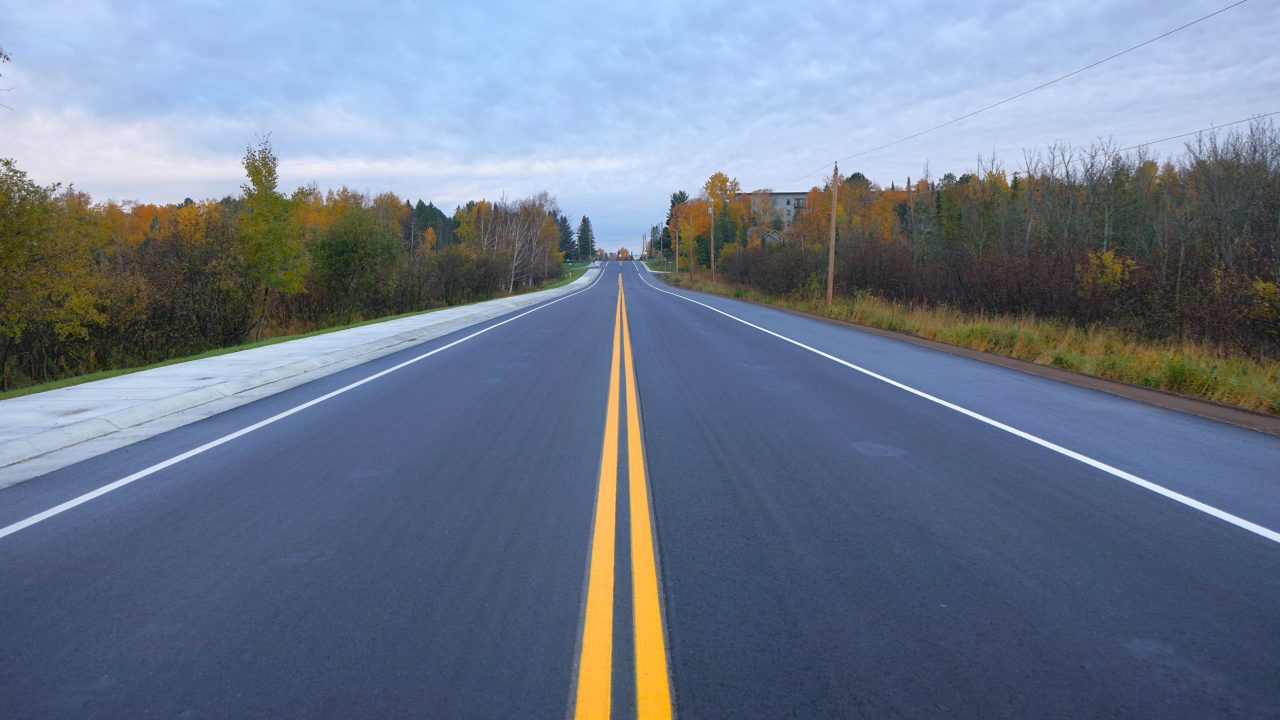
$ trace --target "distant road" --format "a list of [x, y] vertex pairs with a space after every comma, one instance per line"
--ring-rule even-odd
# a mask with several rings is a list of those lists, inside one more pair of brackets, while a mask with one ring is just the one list
[[1280, 713], [1280, 439], [755, 305], [674, 290], [634, 263], [612, 263], [590, 288], [341, 372], [0, 491], [0, 717], [663, 717], [999, 717], [1256, 718]]

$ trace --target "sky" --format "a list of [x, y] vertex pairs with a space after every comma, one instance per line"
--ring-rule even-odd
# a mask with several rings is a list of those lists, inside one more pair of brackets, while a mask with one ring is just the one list
[[[426, 200], [449, 211], [470, 199], [551, 193], [570, 217], [590, 216], [600, 247], [639, 249], [641, 234], [665, 217], [671, 191], [696, 192], [716, 170], [738, 178], [743, 189], [803, 190], [820, 184], [832, 161], [903, 137], [1036, 86], [1224, 7], [1233, 0], [1008, 2], [905, 0], [894, 3], [814, 0], [804, 3], [653, 1], [636, 3], [182, 2], [2, 0], [0, 46], [13, 57], [0, 70], [0, 152], [40, 182], [72, 184], [99, 199], [177, 202], [239, 193], [245, 147], [270, 132], [284, 191], [309, 183]], [[1055, 141], [1081, 146], [1104, 140], [1123, 147], [1280, 110], [1280, 1], [1251, 1], [1025, 98], [912, 140], [841, 163], [843, 175], [858, 171], [881, 184], [975, 169], [993, 159], [1011, 171]], [[1160, 157], [1181, 151], [1177, 141], [1151, 146]]]

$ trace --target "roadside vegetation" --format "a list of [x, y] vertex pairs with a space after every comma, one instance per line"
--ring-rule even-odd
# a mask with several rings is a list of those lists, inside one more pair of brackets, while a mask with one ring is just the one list
[[670, 258], [659, 255], [655, 256], [646, 257], [644, 261], [647, 266], [652, 270], [658, 272], [670, 272], [673, 268], [673, 263]]
[[569, 279], [595, 250], [590, 219], [582, 217], [577, 231], [546, 192], [525, 199], [469, 202], [448, 214], [421, 199], [414, 203], [388, 192], [370, 196], [345, 188], [323, 191], [311, 184], [285, 195], [277, 186], [278, 161], [268, 140], [246, 150], [243, 163], [247, 177], [240, 196], [163, 205], [94, 200], [70, 186], [36, 184], [9, 159], [0, 159], [0, 393], [90, 374], [142, 367], [216, 351], [243, 348], [247, 342], [286, 337], [535, 289]]
[[[682, 274], [694, 269], [701, 287], [959, 345], [1273, 413], [1280, 411], [1280, 137], [1271, 123], [1255, 122], [1247, 130], [1205, 134], [1188, 143], [1179, 156], [1160, 162], [1145, 151], [1122, 152], [1104, 144], [1081, 150], [1056, 145], [1043, 154], [1029, 153], [1023, 167], [1011, 173], [995, 162], [973, 172], [878, 186], [858, 173], [839, 179], [834, 304], [829, 312], [825, 302], [828, 234], [832, 208], [831, 182], [809, 190], [795, 219], [786, 225], [767, 191], [742, 192], [736, 180], [716, 172], [696, 197], [673, 193], [666, 223], [650, 230], [650, 253], [679, 262]], [[712, 220], [714, 207], [717, 276], [726, 285], [706, 286]]]
[[686, 273], [666, 278], [685, 288], [780, 306], [803, 312], [911, 335], [963, 347], [1241, 407], [1258, 412], [1280, 415], [1280, 362], [1224, 353], [1212, 347], [1187, 341], [1161, 343], [1138, 339], [1116, 328], [1103, 325], [1084, 326], [1026, 315], [973, 314], [951, 308], [888, 301], [864, 291], [836, 297], [828, 309], [823, 288], [781, 296], [768, 294], [743, 285], [711, 280], [704, 270], [692, 276]]
[[583, 261], [567, 262], [562, 265], [563, 274], [561, 278], [546, 285], [547, 289], [559, 287], [569, 284], [583, 275], [589, 266], [591, 261]]
[[[284, 342], [432, 312], [446, 306], [416, 311], [351, 322], [346, 324], [329, 326], [307, 332], [287, 335], [277, 335], [269, 334], [263, 339], [217, 348], [191, 355], [176, 357], [145, 365], [113, 368], [79, 375], [69, 376], [36, 384], [0, 391], [0, 400], [86, 383], [150, 369]], [[590, 262], [563, 263], [561, 279], [547, 281], [541, 289], [551, 289], [566, 285], [582, 276]]]

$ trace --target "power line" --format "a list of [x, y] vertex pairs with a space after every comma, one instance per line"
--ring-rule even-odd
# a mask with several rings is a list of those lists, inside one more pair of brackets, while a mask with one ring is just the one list
[[[1155, 42], [1243, 4], [1249, 0], [1239, 0], [1227, 6], [1150, 39], [1017, 94], [927, 129], [892, 141], [879, 146], [858, 152], [838, 159], [837, 162], [842, 162], [876, 152], [924, 135], [972, 117], [1055, 84]], [[786, 183], [789, 185], [819, 172], [825, 172], [825, 166], [802, 175]]]
[[1280, 111], [1267, 113], [1253, 116], [1248, 118], [1206, 128], [1181, 134], [1146, 142], [1120, 149], [1116, 152], [1124, 152], [1135, 149], [1172, 140], [1190, 136], [1217, 129], [1254, 121], [1280, 114]]

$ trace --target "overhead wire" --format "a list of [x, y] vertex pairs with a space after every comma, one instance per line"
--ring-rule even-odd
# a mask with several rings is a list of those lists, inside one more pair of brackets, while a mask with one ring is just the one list
[[1280, 114], [1280, 110], [1268, 113], [1255, 115], [1247, 118], [1226, 123], [1212, 126], [1189, 132], [1137, 144], [1120, 149], [1116, 152], [1123, 152], [1176, 139], [1182, 138], [1226, 127], [1237, 125], [1242, 123], [1255, 121], [1264, 118]]
[[[1247, 0], [1238, 1], [1161, 34], [1024, 91], [924, 130], [897, 139], [887, 143], [839, 158], [836, 162], [842, 162], [876, 152], [908, 141], [962, 121], [1058, 83], [1167, 37], [1244, 4]], [[785, 183], [789, 185], [826, 170], [826, 164], [821, 167]]]

